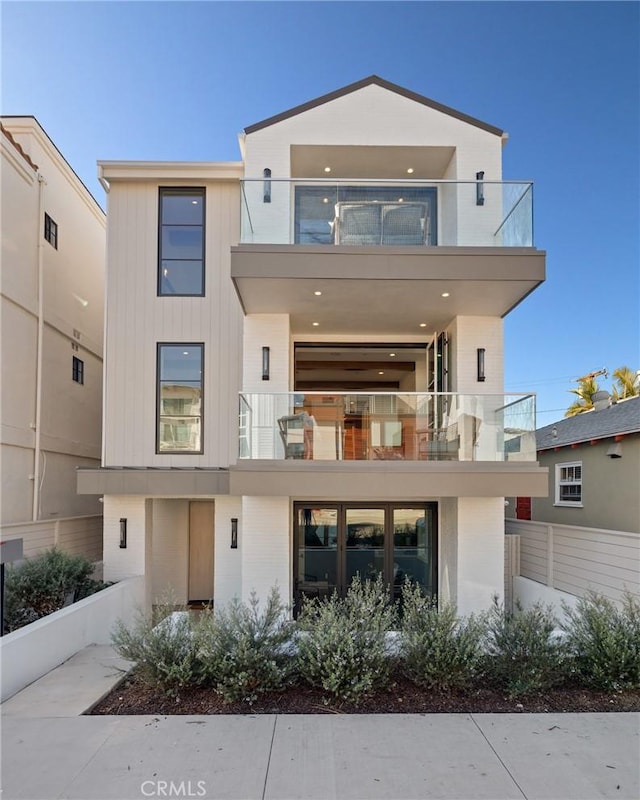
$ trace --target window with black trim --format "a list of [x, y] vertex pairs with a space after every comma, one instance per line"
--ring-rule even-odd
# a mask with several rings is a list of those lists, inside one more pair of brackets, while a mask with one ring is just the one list
[[202, 453], [203, 409], [203, 383], [204, 345], [200, 343], [162, 343], [157, 346], [157, 433], [156, 453]]
[[158, 294], [162, 296], [203, 296], [204, 292], [205, 188], [160, 188], [159, 193], [158, 286]]
[[45, 212], [44, 219], [44, 238], [56, 249], [58, 249], [58, 224]]
[[582, 462], [566, 462], [568, 463], [557, 464], [555, 468], [555, 504], [566, 506], [582, 506]]
[[84, 384], [84, 362], [76, 356], [72, 356], [72, 377], [73, 381], [80, 384]]

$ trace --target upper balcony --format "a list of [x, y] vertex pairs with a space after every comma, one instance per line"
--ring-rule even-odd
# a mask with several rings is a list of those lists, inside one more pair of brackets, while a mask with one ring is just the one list
[[428, 393], [294, 392], [290, 393], [246, 393], [240, 395], [240, 459], [259, 460], [299, 459], [317, 461], [450, 461], [495, 462], [516, 461], [535, 462], [535, 395], [477, 395], [446, 393]]
[[[545, 279], [545, 254], [533, 246], [533, 185], [529, 182], [422, 180], [279, 180], [267, 178], [242, 181], [241, 244], [231, 247], [231, 276], [246, 313], [288, 313], [293, 333], [310, 330], [312, 321], [322, 330], [347, 334], [408, 335], [424, 322], [430, 331], [443, 328], [457, 315], [504, 316]], [[322, 304], [312, 300], [321, 293]], [[448, 298], [446, 307], [440, 298]]]
[[245, 179], [242, 184], [241, 244], [260, 244], [413, 247], [533, 247], [533, 184], [529, 182], [499, 181], [411, 180], [362, 180], [275, 179], [267, 177], [259, 180]]

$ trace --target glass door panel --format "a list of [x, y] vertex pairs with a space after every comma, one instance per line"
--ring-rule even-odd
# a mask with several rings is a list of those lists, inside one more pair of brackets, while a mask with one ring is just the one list
[[397, 508], [393, 508], [393, 594], [396, 599], [400, 596], [402, 584], [406, 578], [419, 584], [425, 594], [430, 595], [435, 591], [434, 580], [434, 558], [433, 545], [435, 534], [435, 528], [432, 508]]
[[349, 586], [355, 575], [359, 574], [362, 580], [375, 580], [379, 574], [384, 576], [385, 554], [385, 508], [345, 508], [345, 532], [346, 536], [345, 547], [346, 554], [345, 571], [345, 587]]
[[323, 597], [331, 595], [338, 584], [338, 508], [324, 508], [298, 507], [297, 512], [297, 591], [298, 597], [303, 594], [309, 597]]

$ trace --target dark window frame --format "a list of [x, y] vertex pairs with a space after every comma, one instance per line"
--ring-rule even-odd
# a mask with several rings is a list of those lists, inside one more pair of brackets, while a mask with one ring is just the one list
[[432, 598], [438, 596], [440, 570], [438, 539], [440, 507], [438, 501], [397, 501], [383, 500], [378, 502], [370, 501], [359, 502], [350, 500], [346, 501], [320, 500], [297, 501], [293, 501], [293, 542], [294, 554], [292, 575], [294, 588], [294, 604], [297, 610], [301, 599], [299, 564], [297, 556], [303, 535], [303, 531], [299, 522], [299, 511], [314, 507], [321, 507], [325, 509], [337, 509], [337, 544], [336, 548], [338, 591], [342, 596], [347, 590], [345, 571], [346, 563], [346, 514], [349, 509], [384, 509], [384, 524], [385, 528], [384, 545], [384, 569], [383, 580], [388, 586], [392, 586], [392, 571], [394, 558], [393, 515], [394, 510], [421, 508], [431, 515], [432, 527], [430, 534], [431, 559], [429, 576]]
[[44, 239], [48, 242], [57, 250], [58, 248], [58, 225], [46, 211], [44, 217]]
[[[206, 293], [206, 187], [160, 186], [158, 192], [158, 231], [157, 254], [157, 297], [204, 297]], [[186, 225], [184, 227], [201, 227], [202, 231], [201, 278], [201, 291], [185, 293], [163, 291], [163, 277], [162, 273], [163, 267], [163, 262], [172, 259], [163, 259], [162, 255], [163, 211], [163, 197], [179, 195], [202, 198], [202, 226]]]
[[72, 380], [80, 385], [84, 385], [84, 361], [76, 356], [72, 356]]
[[[163, 341], [156, 344], [156, 412], [155, 429], [156, 455], [173, 455], [177, 454], [190, 456], [195, 455], [202, 455], [204, 451], [204, 444], [205, 418], [204, 409], [205, 395], [204, 391], [205, 381], [205, 342], [187, 342]], [[200, 450], [169, 450], [160, 448], [161, 438], [160, 434], [161, 406], [162, 397], [161, 388], [161, 355], [163, 347], [199, 348], [201, 355], [200, 402]]]

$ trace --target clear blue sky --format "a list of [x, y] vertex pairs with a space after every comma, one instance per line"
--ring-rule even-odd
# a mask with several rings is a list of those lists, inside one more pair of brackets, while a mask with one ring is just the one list
[[2, 114], [33, 114], [102, 205], [105, 197], [96, 179], [97, 159], [188, 160], [240, 160], [236, 134], [252, 123], [360, 79], [373, 73], [508, 131], [510, 138], [504, 152], [504, 179], [534, 179], [535, 245], [547, 251], [547, 282], [506, 318], [506, 389], [538, 392], [538, 425], [561, 418], [571, 399], [572, 379], [601, 367], [640, 366], [640, 210], [639, 203], [640, 87], [640, 4], [633, 2], [14, 2], [4, 0], [1, 10], [2, 78]]

